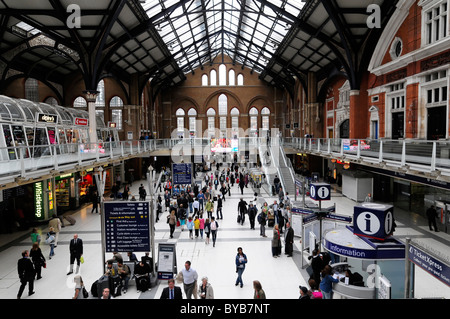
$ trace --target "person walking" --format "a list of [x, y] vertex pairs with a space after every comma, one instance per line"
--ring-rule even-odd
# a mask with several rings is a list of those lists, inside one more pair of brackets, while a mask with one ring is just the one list
[[212, 218], [212, 213], [214, 209], [214, 204], [212, 200], [210, 199], [209, 199], [206, 204], [205, 209], [206, 209], [208, 218]]
[[98, 212], [98, 205], [100, 201], [99, 195], [98, 195], [97, 191], [94, 191], [92, 195], [92, 208], [91, 213], [94, 213], [94, 210], [97, 214]]
[[57, 235], [58, 233], [55, 232], [53, 227], [51, 227], [50, 226], [49, 231], [46, 236], [46, 243], [49, 244], [50, 248], [49, 259], [50, 259], [55, 255], [54, 251]]
[[193, 295], [196, 300], [197, 298], [197, 294], [195, 290], [196, 288], [196, 284], [198, 277], [197, 271], [191, 267], [191, 263], [189, 260], [185, 262], [185, 268], [180, 272], [182, 272], [183, 282], [185, 294], [187, 299], [191, 299], [192, 295]]
[[209, 244], [210, 238], [210, 231], [211, 233], [210, 224], [210, 220], [207, 218], [204, 225], [204, 229], [206, 237], [205, 242], [205, 244]]
[[253, 282], [254, 294], [254, 299], [266, 299], [266, 296], [261, 284], [258, 280], [254, 280]]
[[201, 238], [203, 239], [203, 235], [205, 227], [205, 221], [202, 216], [202, 214], [200, 214], [199, 219], [199, 229]]
[[238, 208], [239, 220], [241, 224], [242, 226], [245, 220], [245, 215], [247, 212], [247, 202], [242, 198], [241, 198], [238, 204]]
[[294, 236], [294, 232], [290, 224], [290, 222], [286, 222], [285, 239], [285, 253], [288, 257], [292, 257], [293, 251]]
[[255, 224], [255, 219], [257, 215], [257, 210], [256, 206], [254, 206], [252, 202], [250, 202], [248, 210], [248, 213], [250, 225], [250, 229], [254, 230]]
[[175, 210], [172, 210], [170, 214], [170, 215], [167, 216], [167, 223], [169, 224], [170, 232], [170, 238], [173, 238], [173, 234], [175, 230], [176, 224], [177, 219], [175, 214]]
[[195, 238], [198, 238], [199, 234], [200, 226], [200, 221], [197, 215], [194, 220], [194, 226]]
[[200, 299], [214, 299], [214, 293], [213, 288], [209, 282], [208, 283], [208, 279], [206, 276], [202, 278], [202, 283], [199, 288], [198, 290], [198, 294], [200, 297]]
[[431, 206], [426, 212], [427, 217], [428, 221], [429, 228], [432, 232], [432, 225], [434, 228], [435, 232], [439, 232], [436, 221], [436, 218], [438, 218], [438, 214], [437, 213], [434, 205], [431, 205]]
[[36, 275], [36, 280], [38, 280], [42, 278], [41, 273], [42, 267], [45, 267], [46, 260], [42, 253], [42, 251], [39, 246], [38, 242], [34, 242], [31, 250], [29, 254], [34, 266], [35, 271]]
[[217, 222], [213, 216], [211, 219], [210, 226], [211, 234], [213, 242], [213, 247], [215, 247], [216, 240], [217, 236], [217, 231], [219, 226]]
[[192, 239], [193, 239], [194, 222], [192, 218], [192, 216], [189, 216], [188, 220], [187, 221], [187, 228], [189, 231], [189, 238]]
[[21, 298], [26, 285], [28, 284], [28, 296], [34, 295], [34, 286], [35, 270], [32, 262], [30, 258], [29, 259], [29, 254], [28, 250], [22, 251], [22, 258], [18, 260], [17, 268], [20, 281], [21, 284], [17, 295], [17, 299]]
[[182, 299], [182, 292], [180, 287], [176, 286], [175, 287], [175, 283], [174, 279], [170, 278], [168, 281], [168, 287], [164, 288], [161, 294], [160, 299]]
[[217, 209], [216, 213], [217, 219], [221, 219], [222, 221], [223, 217], [222, 210], [223, 204], [221, 195], [219, 193], [217, 201]]
[[33, 228], [31, 235], [30, 233], [31, 241], [32, 245], [37, 242], [40, 246], [41, 238], [41, 236], [38, 229], [37, 228]]
[[237, 254], [235, 258], [236, 269], [236, 273], [238, 274], [235, 284], [236, 287], [240, 284], [241, 289], [243, 285], [242, 275], [245, 269], [246, 265], [248, 261], [247, 257], [245, 253], [243, 253], [242, 247], [238, 247], [237, 250]]
[[82, 278], [80, 275], [76, 275], [74, 278], [75, 287], [74, 296], [73, 295], [72, 299], [84, 299], [83, 291], [84, 285]]
[[49, 229], [52, 228], [55, 233], [55, 240], [54, 247], [57, 247], [59, 237], [59, 233], [62, 227], [62, 223], [60, 219], [61, 218], [58, 218], [56, 214], [52, 214], [52, 220], [51, 218], [48, 225]]
[[75, 259], [77, 260], [77, 266], [76, 273], [78, 273], [80, 267], [81, 257], [83, 254], [83, 244], [82, 239], [78, 238], [78, 234], [74, 234], [73, 238], [70, 242], [69, 248], [70, 254], [70, 269], [67, 275], [69, 275], [73, 273], [73, 267]]

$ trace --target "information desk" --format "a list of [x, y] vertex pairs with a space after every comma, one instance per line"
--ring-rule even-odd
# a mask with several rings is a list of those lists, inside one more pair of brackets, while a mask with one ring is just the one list
[[[368, 299], [391, 298], [403, 298], [404, 290], [404, 279], [405, 245], [399, 241], [392, 237], [382, 241], [358, 236], [353, 233], [352, 227], [348, 226], [347, 227], [337, 228], [329, 231], [324, 235], [322, 243], [324, 248], [332, 254], [339, 255], [341, 259], [346, 259], [346, 265], [353, 273], [357, 272], [363, 277], [364, 287], [352, 285], [347, 285], [341, 282], [334, 284], [333, 291], [344, 298], [361, 298]], [[343, 276], [346, 268], [339, 264], [334, 264], [334, 272], [339, 276]]]

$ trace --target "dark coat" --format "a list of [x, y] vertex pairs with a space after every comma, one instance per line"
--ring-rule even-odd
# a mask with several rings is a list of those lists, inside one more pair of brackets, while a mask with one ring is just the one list
[[[174, 299], [182, 299], [182, 292], [180, 287], [175, 286], [174, 289]], [[169, 287], [167, 287], [163, 289], [160, 299], [168, 299], [170, 298], [169, 293]]]

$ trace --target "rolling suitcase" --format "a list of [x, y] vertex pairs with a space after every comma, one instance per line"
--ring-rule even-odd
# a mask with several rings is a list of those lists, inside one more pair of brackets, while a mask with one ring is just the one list
[[110, 277], [110, 292], [113, 297], [116, 297], [121, 295], [122, 286], [121, 282], [122, 283], [120, 276], [112, 276], [114, 277]]
[[71, 225], [75, 225], [76, 221], [73, 217], [70, 216], [66, 216], [64, 217]]

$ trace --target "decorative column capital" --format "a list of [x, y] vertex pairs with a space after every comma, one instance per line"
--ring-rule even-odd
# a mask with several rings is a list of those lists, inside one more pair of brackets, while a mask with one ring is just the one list
[[84, 95], [87, 101], [87, 103], [94, 102], [95, 102], [97, 97], [99, 93], [99, 91], [93, 90], [87, 90], [82, 92]]

